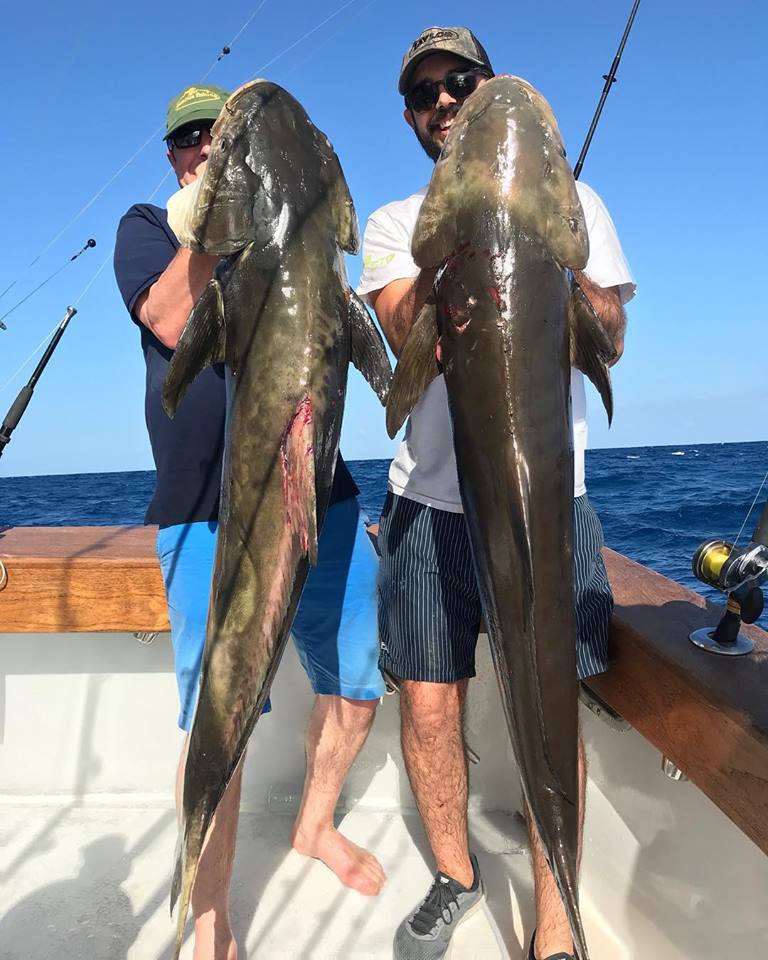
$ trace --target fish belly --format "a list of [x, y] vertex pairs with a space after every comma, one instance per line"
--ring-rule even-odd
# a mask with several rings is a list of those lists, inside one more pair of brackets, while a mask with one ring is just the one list
[[[339, 442], [349, 354], [345, 317], [339, 310], [339, 280], [334, 266], [323, 287], [323, 273], [314, 275], [321, 287], [306, 303], [299, 295], [286, 300], [284, 292], [264, 305], [248, 346], [240, 350], [241, 363], [235, 375], [228, 376], [228, 409], [216, 559], [198, 703], [190, 735], [183, 794], [183, 826], [172, 900], [181, 892], [179, 923], [183, 924], [205, 835], [229, 781], [235, 773], [270, 690], [292, 623], [328, 503]], [[287, 266], [283, 276], [287, 289], [295, 291]]]
[[448, 263], [439, 284], [438, 307], [460, 487], [474, 563], [506, 717], [528, 804], [553, 869], [579, 924], [575, 893], [578, 849], [577, 694], [572, 544], [573, 474], [566, 311], [568, 288], [563, 271], [536, 240], [517, 236], [502, 246], [468, 247]]

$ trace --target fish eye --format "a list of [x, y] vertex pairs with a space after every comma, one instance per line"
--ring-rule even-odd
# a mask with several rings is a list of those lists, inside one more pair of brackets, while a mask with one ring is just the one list
[[231, 147], [232, 143], [230, 139], [226, 136], [222, 136], [219, 142], [219, 147], [220, 151], [224, 152], [228, 152]]

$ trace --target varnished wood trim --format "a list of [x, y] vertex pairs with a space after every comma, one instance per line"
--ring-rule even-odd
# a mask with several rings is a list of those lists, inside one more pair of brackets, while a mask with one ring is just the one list
[[156, 528], [95, 527], [87, 528], [61, 528], [13, 528], [0, 534], [0, 558], [7, 569], [8, 583], [0, 595], [0, 632], [140, 631], [157, 632], [169, 629], [163, 585], [155, 550]]

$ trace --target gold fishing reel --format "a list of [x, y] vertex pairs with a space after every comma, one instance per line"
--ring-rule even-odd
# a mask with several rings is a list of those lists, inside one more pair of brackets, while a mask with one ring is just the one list
[[711, 652], [729, 655], [740, 655], [751, 652], [754, 642], [739, 630], [742, 623], [753, 624], [762, 614], [764, 607], [764, 596], [760, 585], [768, 576], [768, 546], [753, 540], [746, 548], [737, 548], [727, 541], [713, 540], [703, 543], [695, 552], [692, 561], [693, 574], [700, 581], [726, 594], [727, 598], [725, 613], [715, 629], [703, 628], [691, 633], [689, 639], [696, 645]]
[[720, 576], [733, 551], [733, 545], [721, 540], [714, 540], [703, 543], [696, 551], [693, 557], [692, 564], [693, 572], [697, 579], [706, 584], [720, 589]]

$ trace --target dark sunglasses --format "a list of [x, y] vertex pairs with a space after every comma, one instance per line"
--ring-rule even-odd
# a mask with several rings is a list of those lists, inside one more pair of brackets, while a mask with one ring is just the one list
[[202, 121], [189, 126], [185, 127], [168, 137], [168, 142], [171, 148], [184, 149], [195, 147], [199, 145], [204, 131], [210, 132], [215, 121]]
[[489, 76], [486, 70], [473, 69], [466, 71], [454, 70], [447, 73], [442, 81], [435, 82], [426, 79], [417, 84], [405, 96], [406, 105], [412, 110], [420, 113], [432, 109], [437, 104], [440, 94], [440, 86], [444, 87], [447, 93], [456, 100], [462, 100], [471, 94], [476, 88], [480, 78]]

